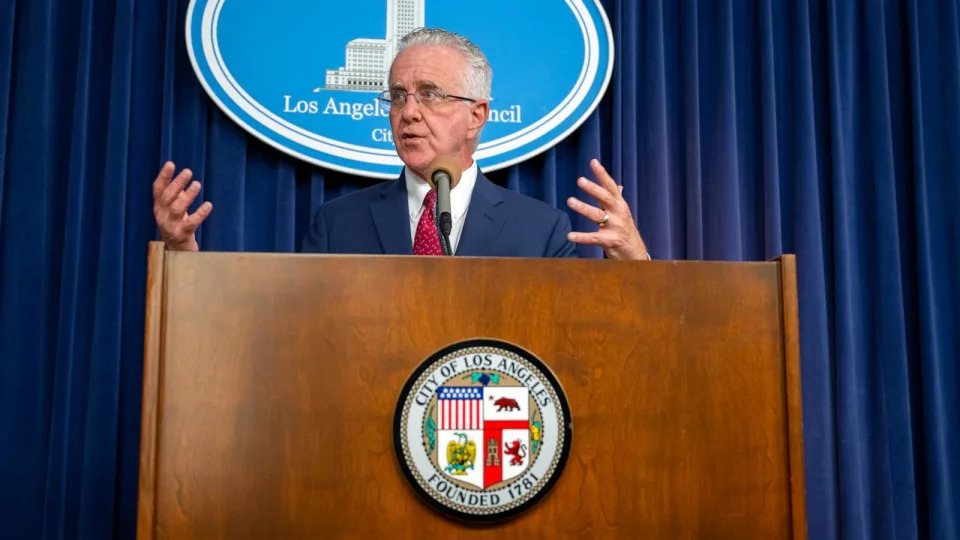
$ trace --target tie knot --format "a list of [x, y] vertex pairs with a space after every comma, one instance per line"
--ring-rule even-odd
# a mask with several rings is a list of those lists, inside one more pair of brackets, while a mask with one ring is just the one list
[[424, 198], [423, 204], [432, 211], [432, 209], [436, 202], [437, 194], [436, 190], [431, 189]]

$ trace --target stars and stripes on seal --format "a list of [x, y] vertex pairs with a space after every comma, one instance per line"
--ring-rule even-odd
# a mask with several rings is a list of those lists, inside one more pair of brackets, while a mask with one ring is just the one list
[[440, 387], [438, 391], [438, 407], [437, 412], [439, 429], [483, 429], [483, 393], [480, 387]]

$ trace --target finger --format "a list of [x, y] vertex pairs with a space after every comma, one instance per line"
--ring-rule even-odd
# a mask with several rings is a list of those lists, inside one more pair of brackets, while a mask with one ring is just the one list
[[617, 206], [618, 198], [611, 192], [599, 185], [585, 178], [582, 177], [578, 179], [578, 186], [585, 192], [596, 199], [605, 209], [611, 209]]
[[183, 190], [187, 183], [192, 177], [192, 171], [189, 169], [184, 169], [176, 176], [172, 182], [164, 188], [160, 198], [160, 202], [162, 205], [167, 206], [174, 202]]
[[602, 221], [606, 213], [601, 209], [586, 203], [574, 197], [570, 197], [567, 201], [568, 206], [579, 214], [596, 223]]
[[153, 183], [153, 197], [155, 201], [160, 197], [165, 187], [169, 185], [172, 175], [175, 170], [175, 164], [168, 160], [162, 167]]
[[201, 189], [201, 184], [194, 180], [186, 190], [182, 191], [174, 202], [170, 206], [170, 216], [178, 220], [186, 211], [193, 202]]
[[603, 166], [597, 159], [593, 159], [590, 163], [591, 168], [594, 174], [597, 178], [601, 186], [613, 193], [617, 193], [617, 183], [609, 174]]
[[568, 240], [574, 243], [586, 245], [596, 245], [606, 248], [615, 245], [617, 236], [608, 234], [606, 231], [602, 230], [595, 233], [571, 232], [567, 235]]
[[206, 201], [192, 214], [184, 218], [183, 223], [185, 231], [189, 234], [194, 232], [210, 214], [212, 212], [213, 206], [209, 201]]

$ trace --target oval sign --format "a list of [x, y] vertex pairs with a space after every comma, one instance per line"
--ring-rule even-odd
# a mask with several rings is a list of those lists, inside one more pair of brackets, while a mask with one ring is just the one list
[[225, 113], [254, 136], [291, 155], [331, 169], [378, 178], [395, 178], [403, 165], [395, 151], [386, 114], [377, 106], [376, 95], [384, 89], [398, 39], [419, 26], [439, 27], [468, 37], [485, 52], [494, 70], [490, 115], [475, 156], [482, 170], [489, 171], [512, 165], [547, 149], [575, 130], [598, 105], [612, 74], [614, 49], [610, 24], [598, 0], [534, 1], [503, 0], [469, 4], [431, 0], [351, 0], [347, 2], [318, 2], [314, 0], [191, 0], [186, 17], [187, 49], [198, 78], [210, 96]]
[[499, 521], [516, 515], [538, 502], [550, 490], [562, 472], [570, 451], [572, 423], [567, 399], [555, 376], [544, 363], [528, 351], [507, 342], [489, 339], [474, 339], [453, 344], [433, 354], [416, 369], [401, 391], [394, 419], [394, 446], [401, 468], [414, 488], [432, 507], [452, 517], [473, 521]]

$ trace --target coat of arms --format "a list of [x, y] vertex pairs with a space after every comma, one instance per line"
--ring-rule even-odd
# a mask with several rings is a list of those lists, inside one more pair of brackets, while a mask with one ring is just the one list
[[[444, 386], [437, 391], [432, 419], [438, 426], [437, 446], [431, 453], [438, 466], [455, 481], [486, 489], [519, 476], [529, 467], [530, 460], [536, 458], [530, 454], [530, 431], [533, 426], [532, 420], [540, 418], [539, 406], [530, 399], [528, 388], [520, 386], [496, 386], [483, 387], [473, 386]], [[478, 448], [481, 453], [477, 461]]]

